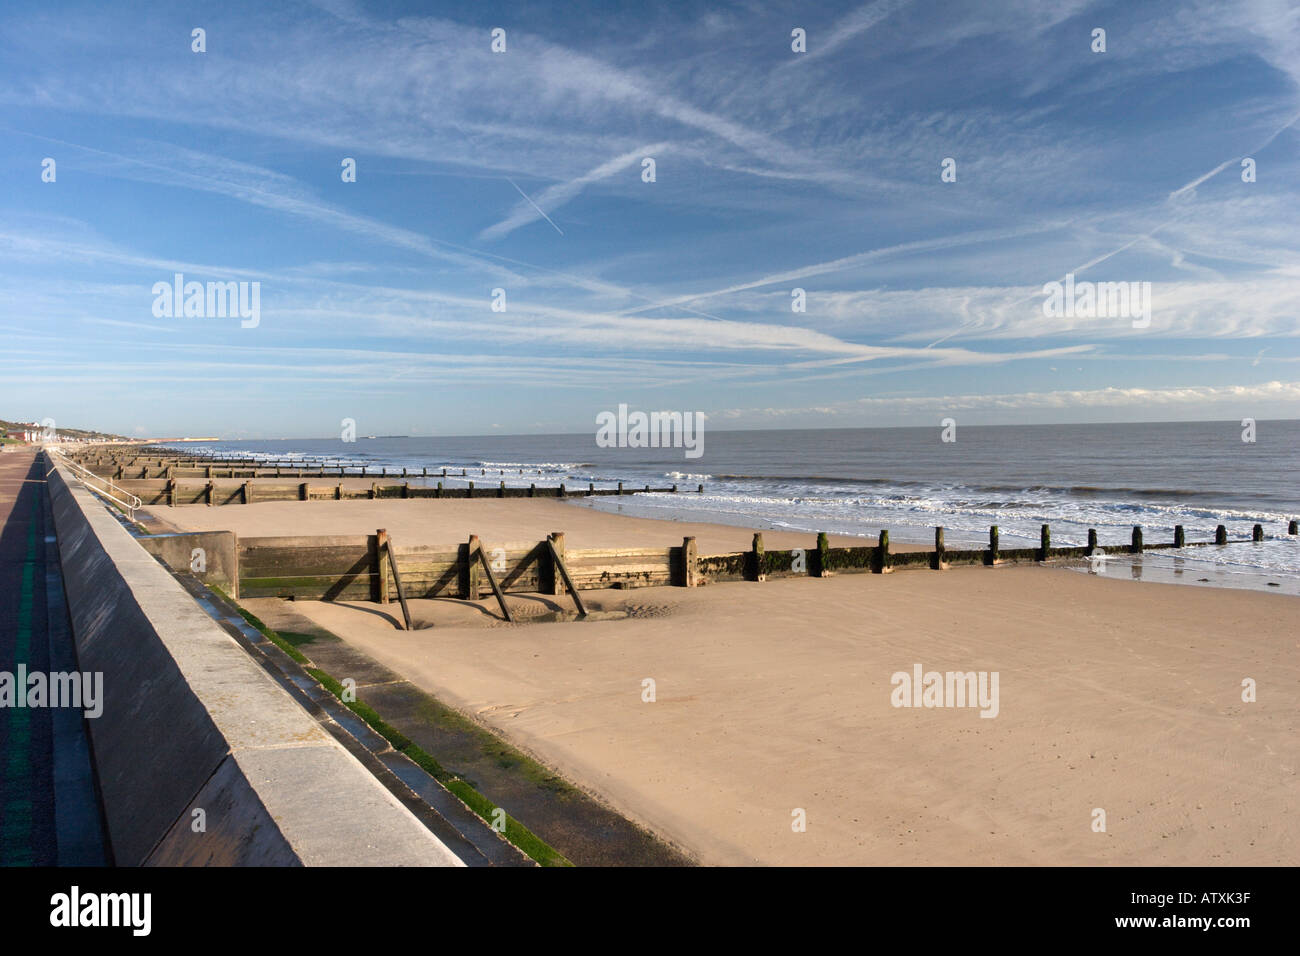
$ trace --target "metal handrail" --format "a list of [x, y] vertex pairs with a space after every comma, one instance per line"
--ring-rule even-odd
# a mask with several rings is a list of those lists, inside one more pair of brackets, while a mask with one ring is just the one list
[[128, 513], [129, 518], [134, 521], [136, 511], [143, 506], [142, 499], [116, 485], [109, 479], [99, 476], [70, 458], [60, 450], [51, 448], [50, 451], [58, 455], [61, 461], [72, 469], [75, 477], [85, 486], [87, 478], [101, 483], [107, 487], [90, 489], [102, 494]]

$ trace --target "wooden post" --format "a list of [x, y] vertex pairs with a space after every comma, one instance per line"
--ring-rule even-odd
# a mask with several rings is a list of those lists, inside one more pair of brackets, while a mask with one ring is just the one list
[[388, 565], [390, 560], [388, 555], [387, 540], [387, 533], [385, 529], [379, 529], [376, 533], [376, 565], [378, 580], [378, 591], [379, 603], [384, 604], [390, 603], [390, 591], [388, 581]]
[[441, 498], [443, 494], [443, 482], [438, 480], [436, 487], [435, 498]]
[[463, 597], [475, 602], [478, 598], [481, 579], [481, 569], [478, 556], [478, 551], [481, 546], [477, 535], [470, 535], [466, 555], [466, 570]]
[[1050, 558], [1051, 545], [1050, 524], [1042, 524], [1040, 530], [1040, 550], [1039, 561], [1046, 561]]
[[303, 482], [299, 484], [299, 501], [308, 501], [310, 496], [309, 493], [309, 486], [307, 482]]
[[477, 566], [481, 568], [483, 574], [488, 582], [491, 591], [497, 600], [504, 619], [509, 623], [513, 623], [513, 618], [509, 609], [502, 590], [497, 581], [486, 554], [480, 543], [477, 555], [478, 559]]
[[467, 498], [472, 498], [474, 491], [474, 482], [469, 480], [467, 491]]
[[1263, 529], [1261, 524], [1256, 524], [1253, 526], [1252, 537], [1252, 541], [1257, 543], [1263, 541], [1264, 539]]
[[1131, 553], [1138, 554], [1142, 553], [1143, 549], [1143, 531], [1141, 525], [1134, 525], [1132, 533]]
[[823, 578], [831, 576], [831, 572], [828, 567], [829, 550], [828, 535], [824, 532], [819, 532], [817, 536], [816, 550], [817, 558], [817, 576]]
[[698, 485], [697, 493], [702, 493], [704, 489], [703, 483]]
[[211, 465], [207, 465], [206, 469], [205, 478], [212, 478], [212, 469]]
[[698, 555], [696, 543], [696, 537], [684, 537], [682, 546], [683, 580], [685, 587], [692, 588], [698, 586]]
[[1300, 534], [1300, 522], [1294, 519], [1289, 522], [1288, 533], [1293, 535]]
[[405, 499], [410, 497], [410, 485], [409, 481], [403, 483], [401, 497]]
[[619, 480], [617, 487], [617, 494], [621, 496], [624, 492], [623, 491], [623, 482]]
[[206, 485], [205, 494], [207, 506], [212, 506], [214, 497], [214, 483], [209, 480]]
[[587, 494], [589, 496], [594, 494], [594, 482], [589, 482], [589, 486]]
[[369, 491], [369, 499], [373, 500], [378, 497], [377, 488], [377, 483], [372, 481]]
[[941, 570], [947, 567], [946, 556], [946, 551], [944, 537], [944, 528], [941, 526], [936, 526], [935, 531], [935, 547], [934, 552], [931, 557], [930, 565], [931, 569], [937, 570]]
[[1226, 528], [1223, 524], [1216, 527], [1215, 540], [1215, 545], [1227, 545], [1227, 535]]
[[535, 497], [536, 487], [535, 483], [530, 483], [528, 497], [532, 498]]
[[175, 479], [169, 479], [166, 486], [166, 501], [169, 506], [175, 507], [176, 503], [176, 490], [177, 484]]
[[763, 570], [764, 566], [765, 551], [762, 532], [754, 532], [750, 557], [751, 567], [751, 574], [754, 581], [763, 582], [767, 579]]
[[874, 551], [873, 572], [879, 574], [892, 572], [892, 561], [889, 549], [889, 530], [881, 530], [878, 539], [878, 544]]
[[564, 483], [561, 483], [558, 490], [558, 497], [562, 498], [566, 497], [566, 487]]
[[1185, 547], [1185, 533], [1183, 525], [1176, 525], [1174, 531], [1174, 541], [1173, 543], [1175, 548], [1181, 548]]
[[[545, 552], [548, 560], [544, 563], [547, 573], [547, 579], [541, 583], [543, 593], [554, 595], [564, 594], [564, 586], [554, 560], [550, 558], [549, 552]], [[562, 562], [565, 554], [565, 532], [552, 532], [549, 536], [550, 546]]]
[[242, 504], [246, 505], [251, 503], [253, 498], [253, 486], [251, 480], [245, 480], [242, 485]]
[[500, 483], [498, 493], [498, 498], [505, 498], [505, 483], [503, 479]]
[[573, 599], [579, 618], [585, 618], [587, 614], [584, 604], [566, 569], [562, 556], [556, 551], [553, 539], [549, 538], [543, 544], [550, 557], [551, 564]]
[[1098, 549], [1098, 540], [1096, 530], [1090, 528], [1088, 531], [1088, 551], [1089, 555], [1097, 553]]
[[996, 565], [999, 560], [999, 529], [997, 525], [990, 526], [989, 541], [989, 546], [986, 557], [986, 564], [991, 565]]
[[678, 492], [678, 488], [677, 484], [673, 483], [671, 490], [673, 494]]

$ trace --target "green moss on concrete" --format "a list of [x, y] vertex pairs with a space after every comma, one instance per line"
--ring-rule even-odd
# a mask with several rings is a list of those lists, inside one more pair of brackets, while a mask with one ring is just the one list
[[383, 720], [377, 712], [360, 700], [347, 700], [344, 696], [344, 689], [341, 683], [322, 670], [315, 668], [306, 668], [307, 672], [351, 710], [366, 721], [374, 730], [382, 736], [399, 752], [404, 752], [406, 748], [414, 746], [413, 742]]
[[504, 828], [503, 836], [531, 858], [543, 866], [573, 866], [568, 860], [508, 814], [496, 807], [485, 797], [462, 781], [457, 779], [446, 784], [447, 788], [464, 802], [481, 817], [496, 826], [498, 820]]
[[[343, 698], [343, 685], [323, 671], [315, 668], [306, 668], [308, 673], [389, 742], [394, 749], [409, 758], [460, 799], [474, 812], [495, 828], [503, 827], [502, 836], [542, 866], [572, 866], [568, 860], [508, 814], [496, 812], [499, 808], [462, 778], [447, 771], [429, 754], [382, 719], [378, 713], [359, 699], [350, 701]], [[503, 753], [509, 751], [515, 766], [527, 773], [532, 761], [498, 742], [497, 747]]]
[[579, 791], [562, 778], [558, 776], [536, 761], [503, 742], [493, 734], [456, 711], [439, 703], [433, 698], [425, 696], [418, 709], [421, 718], [426, 722], [448, 732], [470, 737], [482, 753], [492, 759], [500, 766], [521, 774], [532, 783], [553, 793], [562, 796], [576, 795]]
[[313, 643], [318, 640], [318, 636], [310, 634], [291, 632], [277, 632], [282, 639], [295, 647]]
[[216, 592], [235, 608], [244, 620], [298, 663], [305, 666], [310, 663], [309, 659], [298, 650], [294, 644], [286, 640], [268, 627], [258, 618], [237, 604], [223, 591], [217, 585], [209, 584], [210, 589]]

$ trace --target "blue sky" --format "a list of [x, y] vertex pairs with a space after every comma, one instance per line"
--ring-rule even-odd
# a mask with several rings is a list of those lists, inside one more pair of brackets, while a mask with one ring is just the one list
[[[600, 410], [629, 406], [706, 412], [711, 428], [867, 426], [966, 423], [1268, 418], [1300, 416], [1300, 9], [1285, 0], [1161, 3], [1001, 0], [977, 3], [427, 4], [325, 0], [319, 3], [10, 4], [0, 18], [0, 415], [143, 435], [335, 436], [345, 416], [364, 434], [467, 434], [589, 431]], [[1070, 273], [1085, 281], [1151, 282], [1151, 322], [1043, 315], [1043, 286]], [[155, 317], [153, 287], [180, 272], [189, 280], [260, 282], [260, 320]], [[1242, 157], [1256, 160], [1256, 182], [1242, 182]], [[806, 30], [807, 53], [791, 51], [793, 29]], [[806, 290], [806, 312], [791, 312], [792, 289]], [[206, 30], [206, 53], [191, 51], [193, 28]], [[341, 181], [343, 158], [356, 159], [356, 182]], [[506, 52], [492, 52], [491, 30], [505, 29]], [[1092, 52], [1094, 28], [1106, 30], [1106, 53]], [[957, 181], [941, 182], [941, 161], [951, 157]], [[56, 160], [55, 182], [41, 181], [44, 158]], [[506, 311], [491, 310], [494, 288], [505, 289]], [[655, 182], [643, 182], [644, 158], [655, 159]]]

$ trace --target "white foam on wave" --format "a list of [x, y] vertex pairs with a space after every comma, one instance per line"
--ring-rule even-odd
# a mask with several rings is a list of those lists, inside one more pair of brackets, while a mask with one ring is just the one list
[[550, 472], [555, 471], [570, 472], [580, 469], [593, 467], [591, 463], [577, 462], [514, 462], [480, 461], [463, 467], [530, 471], [537, 472]]
[[1054, 544], [1066, 546], [1086, 545], [1089, 529], [1096, 529], [1103, 544], [1128, 543], [1134, 526], [1142, 526], [1147, 543], [1172, 541], [1175, 525], [1182, 525], [1189, 541], [1211, 541], [1217, 524], [1224, 524], [1231, 539], [1249, 539], [1255, 523], [1265, 526], [1266, 542], [1250, 546], [1196, 550], [1220, 567], [1254, 573], [1300, 575], [1300, 536], [1285, 535], [1287, 516], [1265, 511], [1109, 501], [1093, 498], [1078, 500], [1054, 493], [1033, 501], [1021, 501], [1012, 493], [1005, 502], [991, 502], [988, 495], [961, 488], [928, 489], [938, 494], [873, 488], [871, 493], [780, 495], [736, 482], [720, 482], [706, 487], [706, 493], [657, 498], [638, 498], [621, 505], [622, 511], [814, 533], [818, 531], [847, 535], [874, 536], [880, 529], [889, 529], [897, 542], [932, 542], [934, 525], [943, 525], [951, 547], [980, 547], [988, 540], [989, 526], [997, 524], [1003, 547], [1024, 547], [1038, 544], [1041, 524], [1051, 525]]

